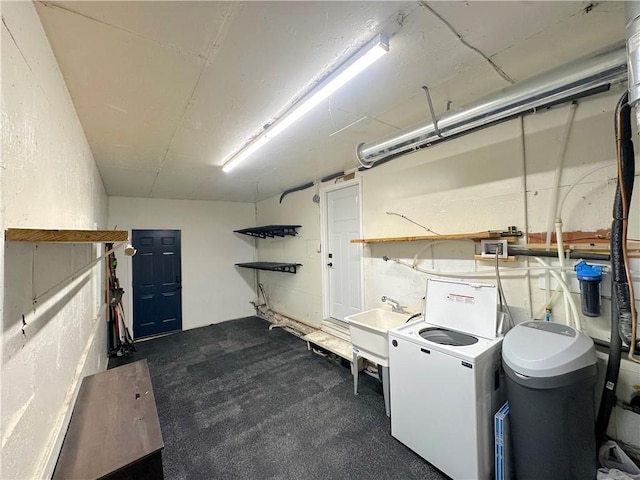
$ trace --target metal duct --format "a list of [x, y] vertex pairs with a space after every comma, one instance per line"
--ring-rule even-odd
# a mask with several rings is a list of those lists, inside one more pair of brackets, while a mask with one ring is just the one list
[[[370, 166], [374, 163], [388, 157], [394, 157], [412, 152], [443, 139], [464, 133], [536, 109], [574, 99], [590, 91], [627, 79], [627, 57], [626, 48], [620, 47], [613, 50], [574, 62], [533, 77], [527, 80], [505, 88], [457, 111], [448, 112], [436, 119], [437, 129], [433, 122], [421, 123], [372, 143], [360, 145], [357, 149], [357, 156], [363, 166]], [[439, 130], [440, 136], [435, 131]]]

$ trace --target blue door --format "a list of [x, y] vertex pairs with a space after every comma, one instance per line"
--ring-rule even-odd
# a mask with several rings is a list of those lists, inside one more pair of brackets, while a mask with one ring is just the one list
[[181, 302], [181, 279], [180, 230], [132, 230], [132, 244], [138, 251], [132, 258], [133, 270], [133, 321], [134, 339], [182, 330]]

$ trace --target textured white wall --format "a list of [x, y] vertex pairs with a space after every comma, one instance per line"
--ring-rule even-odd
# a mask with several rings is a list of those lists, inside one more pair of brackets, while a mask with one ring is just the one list
[[[512, 225], [527, 233], [546, 231], [549, 206], [562, 133], [570, 110], [568, 105], [500, 124], [392, 161], [359, 174], [362, 183], [363, 237], [394, 237], [426, 235], [425, 230], [397, 216], [386, 215], [387, 211], [399, 213], [442, 234], [505, 229]], [[580, 101], [570, 133], [558, 196], [563, 197], [570, 185], [584, 174], [600, 166], [605, 167], [584, 179], [568, 195], [562, 214], [565, 231], [591, 231], [610, 228], [616, 175], [613, 112], [621, 90]], [[447, 272], [493, 271], [493, 263], [476, 261], [473, 257], [477, 247], [471, 242], [447, 242], [430, 245], [426, 242], [402, 242], [367, 244], [364, 249], [365, 308], [379, 307], [382, 294], [398, 300], [412, 311], [422, 311], [427, 275], [390, 261], [383, 261], [384, 255], [411, 263], [417, 255], [417, 264], [422, 268]], [[299, 261], [303, 254], [292, 255], [296, 242], [308, 237], [315, 240], [319, 221], [319, 211], [311, 201], [313, 189], [286, 197], [281, 206], [275, 197], [258, 204], [258, 223], [295, 222], [304, 225], [302, 239], [256, 242], [260, 259]], [[271, 305], [278, 311], [319, 324], [321, 320], [321, 261], [314, 259], [313, 275], [298, 275], [281, 279], [282, 274], [272, 273], [259, 276], [269, 289]], [[533, 260], [518, 258], [517, 262], [503, 264], [503, 283], [506, 297], [517, 321], [522, 321], [544, 311], [545, 291], [537, 285], [542, 272], [508, 272], [514, 268], [536, 264]], [[604, 298], [602, 317], [582, 320], [585, 331], [596, 337], [609, 340], [610, 302]], [[638, 367], [624, 362], [619, 396], [628, 401], [632, 387], [640, 378]], [[640, 238], [640, 195], [634, 192], [629, 231], [629, 238]], [[554, 320], [564, 321], [564, 308], [560, 300], [553, 305]], [[632, 268], [636, 271], [636, 292], [640, 292], [640, 259], [634, 259]], [[494, 274], [473, 279], [495, 284]], [[640, 447], [640, 438], [624, 438], [631, 443]], [[580, 309], [580, 296], [574, 297]], [[304, 292], [304, 297], [292, 292]]]
[[[183, 330], [189, 329], [255, 314], [255, 310], [249, 302], [255, 298], [255, 274], [253, 270], [235, 267], [235, 263], [253, 261], [255, 253], [252, 238], [233, 233], [234, 230], [255, 226], [255, 207], [253, 203], [149, 199], [122, 197], [109, 197], [109, 227], [128, 230], [137, 229], [168, 229], [181, 230], [182, 306]], [[117, 250], [118, 266], [117, 275], [125, 291], [124, 304], [129, 322], [133, 319], [131, 295], [131, 258], [123, 255], [122, 250]]]
[[320, 327], [322, 320], [322, 280], [320, 254], [320, 206], [313, 202], [314, 188], [289, 194], [279, 204], [279, 196], [257, 203], [257, 225], [285, 224], [302, 226], [295, 237], [256, 239], [258, 260], [293, 263], [302, 263], [295, 275], [289, 273], [266, 271], [258, 271], [258, 279], [264, 286], [272, 309], [306, 323]]
[[[457, 233], [507, 229], [510, 224], [527, 233], [546, 232], [549, 206], [562, 133], [569, 111], [568, 105], [491, 127], [386, 164], [362, 174], [364, 237], [407, 236], [428, 234], [423, 229], [399, 217], [386, 215], [387, 211], [397, 212], [440, 233]], [[569, 186], [583, 174], [601, 166], [606, 167], [585, 178], [568, 196], [561, 215], [565, 231], [591, 231], [610, 228], [616, 175], [613, 113], [618, 96], [617, 92], [611, 94], [581, 101], [572, 126], [562, 172], [559, 197], [563, 197]], [[473, 259], [474, 245], [469, 242], [445, 242], [429, 248], [426, 242], [408, 243], [369, 244], [365, 250], [365, 276], [368, 307], [374, 306], [383, 292], [409, 305], [420, 305], [427, 276], [395, 263], [381, 260], [384, 255], [411, 262], [418, 255], [417, 265], [423, 268], [447, 272], [472, 272], [478, 270], [493, 270], [492, 262], [478, 262]], [[503, 264], [503, 283], [507, 299], [518, 322], [530, 318], [544, 307], [546, 293], [537, 286], [541, 272], [509, 273], [509, 269], [536, 265], [534, 261], [519, 256], [518, 261]], [[608, 338], [608, 303], [605, 299], [604, 315], [596, 320], [583, 320], [585, 330], [596, 337]], [[634, 196], [629, 229], [629, 238], [640, 238], [640, 196]], [[553, 315], [559, 321], [564, 321], [562, 302], [554, 304]], [[492, 283], [496, 280], [488, 275], [487, 282]]]
[[[106, 368], [106, 325], [103, 319], [101, 267], [97, 267], [34, 305], [31, 299], [98, 256], [98, 246], [7, 243], [2, 242], [0, 267], [4, 264], [2, 313], [1, 408], [2, 454], [0, 468], [0, 478], [36, 478], [51, 474], [81, 378]], [[106, 227], [106, 195], [92, 155], [53, 54], [31, 2], [2, 2], [2, 104], [1, 227], [94, 229]]]

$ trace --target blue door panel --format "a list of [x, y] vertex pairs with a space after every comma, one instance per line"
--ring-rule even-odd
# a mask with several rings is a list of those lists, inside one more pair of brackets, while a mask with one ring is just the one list
[[164, 252], [162, 256], [162, 281], [163, 285], [170, 285], [176, 282], [178, 276], [176, 272], [175, 265], [176, 258], [174, 252]]
[[180, 230], [132, 230], [132, 245], [138, 250], [133, 260], [134, 338], [140, 338], [180, 330], [182, 326], [181, 305], [181, 277]]

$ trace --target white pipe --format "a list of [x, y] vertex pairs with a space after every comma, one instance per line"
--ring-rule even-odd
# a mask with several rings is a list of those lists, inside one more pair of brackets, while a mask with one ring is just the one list
[[[468, 239], [458, 239], [456, 240], [447, 240], [433, 241], [424, 246], [418, 250], [413, 259], [412, 265], [416, 266], [418, 257], [426, 248], [432, 248], [438, 244], [447, 243], [459, 242], [460, 243], [470, 243], [475, 244], [474, 240]], [[433, 257], [433, 250], [431, 253]]]
[[[563, 166], [571, 127], [574, 119], [577, 107], [577, 103], [572, 103], [569, 108], [569, 111], [562, 134], [560, 148], [553, 181], [552, 194], [549, 202], [546, 235], [546, 251], [550, 250], [553, 226], [558, 205], [558, 198]], [[548, 303], [551, 297], [550, 284], [550, 277], [548, 271], [546, 274], [546, 283], [545, 298]], [[565, 313], [568, 313], [566, 301], [565, 303]]]
[[583, 180], [587, 177], [596, 172], [605, 168], [610, 167], [615, 167], [615, 163], [610, 163], [598, 166], [592, 169], [585, 173], [577, 179], [572, 183], [564, 194], [558, 206], [556, 217], [562, 219], [562, 212], [567, 198], [570, 192]]
[[[566, 297], [568, 298], [570, 307], [574, 317], [574, 322], [576, 329], [581, 331], [582, 329], [580, 317], [575, 301], [567, 284], [562, 279], [558, 273], [552, 269], [548, 269], [549, 273], [551, 274], [561, 287]], [[541, 266], [550, 267], [547, 263], [539, 257], [533, 257]], [[569, 324], [570, 320], [568, 317], [565, 321]]]
[[[412, 269], [426, 274], [450, 277], [474, 277], [495, 276], [495, 271], [491, 270], [483, 271], [459, 272], [450, 272], [425, 269], [418, 267], [397, 258], [388, 258], [386, 259], [401, 265], [406, 266]], [[540, 270], [560, 270], [560, 267], [545, 264], [545, 266], [513, 267], [509, 268], [507, 273]], [[567, 270], [573, 270], [569, 267], [563, 267]]]
[[571, 103], [568, 115], [562, 135], [560, 148], [554, 176], [552, 194], [549, 205], [548, 212], [547, 226], [546, 243], [547, 250], [550, 249], [552, 235], [558, 204], [558, 198], [563, 166], [566, 155], [566, 148], [567, 150], [569, 136], [577, 108], [578, 103]]
[[[558, 255], [559, 267], [565, 267], [565, 260], [563, 243], [562, 226], [562, 221], [558, 218], [555, 223], [556, 235], [556, 240]], [[565, 293], [563, 296], [563, 301], [565, 312], [565, 317], [568, 321], [569, 317], [569, 302], [568, 295]], [[563, 282], [567, 283], [568, 279], [567, 278], [566, 271], [562, 270], [561, 275]]]
[[[526, 143], [526, 139], [524, 121], [524, 116], [520, 116], [520, 134], [522, 157], [522, 195], [524, 219], [524, 240], [525, 244], [528, 244], [528, 234], [529, 230], [528, 217], [528, 203], [527, 166]], [[531, 279], [529, 273], [526, 274], [527, 282], [527, 288], [529, 303], [529, 312], [530, 318], [533, 318], [533, 304], [531, 283]], [[527, 257], [524, 262], [528, 267], [531, 263]]]
[[560, 287], [557, 288], [559, 289], [554, 290], [554, 291], [549, 302], [542, 306], [542, 307], [532, 318], [536, 319], [537, 318], [541, 317], [546, 313], [546, 309], [548, 308], [552, 308], [553, 305], [559, 293], [561, 292]]

